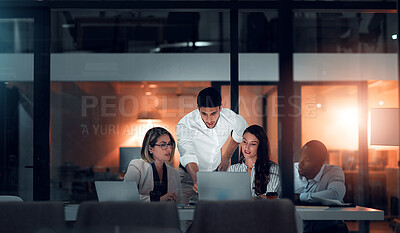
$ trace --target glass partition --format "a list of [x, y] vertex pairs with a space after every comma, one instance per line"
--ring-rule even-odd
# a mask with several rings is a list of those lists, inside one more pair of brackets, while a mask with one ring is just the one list
[[[362, 203], [370, 207], [384, 210], [386, 219], [392, 219], [397, 217], [398, 193], [398, 148], [370, 144], [371, 116], [371, 108], [398, 108], [397, 65], [397, 15], [388, 13], [312, 12], [305, 12], [295, 11], [294, 24], [294, 79], [301, 89], [301, 125], [302, 145], [313, 139], [321, 140], [327, 146], [329, 155], [329, 163], [339, 166], [344, 170], [346, 181], [346, 193], [344, 201], [358, 204]], [[390, 220], [385, 222], [369, 222], [371, 231], [380, 230], [384, 232], [390, 231]], [[364, 231], [366, 223], [346, 222], [351, 231]]]
[[52, 12], [52, 30], [53, 34], [52, 45], [52, 53], [76, 52], [97, 53], [224, 53], [229, 52], [230, 48], [229, 43], [230, 39], [229, 28], [229, 13], [225, 11], [168, 11], [164, 10], [150, 11], [126, 10], [58, 10]]
[[[254, 83], [254, 85], [245, 85], [240, 84], [239, 89], [239, 115], [243, 116], [249, 126], [255, 124], [262, 126], [265, 130], [270, 141], [271, 153], [271, 160], [278, 163], [278, 125], [277, 98], [278, 100], [277, 91], [277, 87], [274, 85], [263, 85]], [[222, 103], [225, 108], [230, 108], [230, 85], [222, 85], [221, 87]], [[236, 164], [237, 160], [234, 157], [231, 162]]]
[[[185, 115], [196, 108], [196, 100], [198, 92], [204, 88], [210, 86], [210, 82], [144, 82], [52, 82], [51, 102], [52, 114], [51, 118], [52, 166], [52, 198], [56, 200], [65, 200], [78, 201], [97, 199], [93, 184], [95, 180], [122, 180], [124, 173], [119, 173], [127, 168], [120, 168], [120, 148], [127, 147], [141, 147], [144, 136], [148, 129], [156, 126], [165, 127], [176, 139], [176, 126], [179, 120]], [[179, 153], [177, 150], [171, 165], [177, 168], [179, 164]]]
[[[199, 11], [153, 10], [142, 11], [125, 9], [123, 10], [56, 10], [52, 11], [51, 99], [51, 172], [51, 199], [73, 201], [77, 202], [96, 199], [94, 181], [104, 179], [121, 180], [124, 174], [119, 166], [120, 147], [140, 147], [146, 131], [153, 126], [163, 126], [176, 137], [176, 125], [181, 117], [196, 108], [196, 97], [200, 90], [211, 85], [211, 81], [229, 81], [229, 11]], [[178, 151], [172, 164], [177, 169], [179, 162]]]
[[33, 71], [34, 63], [33, 59], [34, 39], [34, 18], [2, 18], [0, 21], [0, 34], [2, 35], [0, 39], [0, 106], [1, 110], [0, 119], [0, 125], [1, 139], [0, 147], [3, 156], [0, 165], [0, 194], [7, 195], [16, 195], [27, 201], [33, 200], [33, 114], [34, 110], [33, 101], [34, 96], [33, 87]]

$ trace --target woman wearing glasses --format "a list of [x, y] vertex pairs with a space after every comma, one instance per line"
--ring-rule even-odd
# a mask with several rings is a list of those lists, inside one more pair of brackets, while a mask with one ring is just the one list
[[137, 183], [139, 192], [143, 201], [176, 201], [180, 199], [181, 194], [180, 177], [178, 172], [172, 167], [166, 164], [166, 162], [171, 162], [173, 158], [175, 149], [175, 141], [171, 134], [166, 129], [159, 127], [155, 127], [148, 130], [144, 138], [141, 150], [141, 159], [135, 159], [131, 161], [125, 174], [124, 181], [133, 181]]

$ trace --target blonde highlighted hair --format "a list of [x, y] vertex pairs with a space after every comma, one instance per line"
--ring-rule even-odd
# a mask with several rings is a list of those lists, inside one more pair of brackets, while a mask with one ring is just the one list
[[172, 144], [173, 142], [173, 145], [169, 162], [173, 160], [175, 149], [176, 144], [174, 139], [170, 132], [165, 129], [161, 127], [154, 127], [150, 129], [149, 129], [146, 134], [144, 138], [141, 150], [141, 158], [147, 162], [151, 163], [154, 162], [154, 158], [153, 154], [149, 152], [149, 146], [154, 147], [157, 142], [158, 138], [163, 135], [168, 135], [170, 138]]

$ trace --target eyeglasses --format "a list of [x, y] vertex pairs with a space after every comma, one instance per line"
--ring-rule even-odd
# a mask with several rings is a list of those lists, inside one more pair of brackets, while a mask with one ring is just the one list
[[167, 144], [166, 143], [158, 144], [160, 145], [155, 144], [155, 146], [161, 146], [159, 147], [163, 150], [166, 150], [168, 146], [172, 149], [175, 145], [173, 142], [171, 142]]

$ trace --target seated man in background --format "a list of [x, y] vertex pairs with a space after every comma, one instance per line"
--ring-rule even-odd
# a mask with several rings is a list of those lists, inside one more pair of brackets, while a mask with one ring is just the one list
[[[295, 202], [319, 202], [318, 198], [332, 199], [342, 201], [346, 191], [344, 173], [340, 167], [332, 165], [325, 164], [328, 156], [327, 150], [325, 146], [321, 141], [313, 140], [306, 143], [302, 148], [300, 154], [299, 162], [294, 164], [294, 178]], [[304, 221], [304, 233], [347, 233], [348, 231], [346, 224], [342, 221]]]

